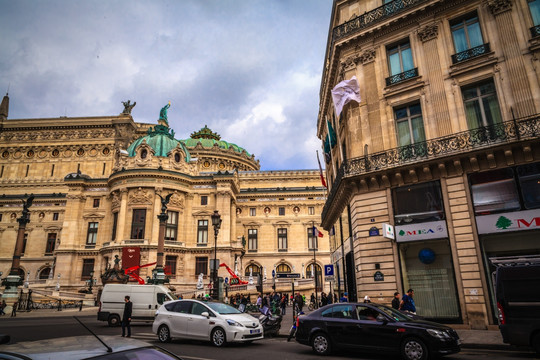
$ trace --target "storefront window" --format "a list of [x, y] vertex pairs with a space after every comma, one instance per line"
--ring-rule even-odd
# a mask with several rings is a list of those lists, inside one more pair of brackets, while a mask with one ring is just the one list
[[460, 314], [450, 247], [447, 239], [438, 240], [411, 242], [399, 244], [400, 257], [402, 268], [404, 292], [411, 287], [414, 291], [414, 297], [417, 313], [425, 318], [448, 322], [456, 322], [460, 320]]
[[540, 163], [533, 164], [529, 164], [516, 167], [523, 198], [524, 206], [527, 209], [534, 209], [540, 207]]
[[395, 219], [396, 225], [403, 225], [411, 223], [415, 223], [432, 221], [436, 221], [444, 219], [444, 214], [440, 186], [440, 182], [431, 182], [415, 185], [402, 187], [394, 189], [393, 193], [395, 212]]
[[483, 215], [501, 211], [511, 211], [520, 209], [519, 197], [514, 179], [513, 172], [511, 168], [497, 170], [472, 174], [469, 177], [475, 212], [476, 215]]

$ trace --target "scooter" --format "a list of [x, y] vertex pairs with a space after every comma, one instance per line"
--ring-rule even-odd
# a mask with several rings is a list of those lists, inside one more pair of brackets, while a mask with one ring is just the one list
[[272, 315], [270, 311], [266, 306], [260, 309], [261, 314], [259, 318], [259, 321], [263, 328], [264, 336], [267, 337], [277, 336], [281, 327], [282, 317], [281, 315]]

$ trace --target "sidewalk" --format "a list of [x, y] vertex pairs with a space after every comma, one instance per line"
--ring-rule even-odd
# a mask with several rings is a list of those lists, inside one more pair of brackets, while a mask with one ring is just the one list
[[[504, 344], [499, 330], [477, 330], [463, 329], [456, 325], [455, 329], [458, 333], [462, 342], [462, 348], [476, 348], [497, 350], [516, 351], [521, 350], [512, 345]], [[90, 306], [84, 306], [80, 312], [78, 308], [68, 308], [58, 312], [57, 309], [41, 309], [28, 312], [17, 312], [17, 318], [50, 317], [75, 316], [97, 316], [98, 307]], [[281, 327], [278, 337], [282, 338], [287, 338], [293, 323], [292, 312], [292, 308], [288, 307], [287, 314], [283, 316]], [[0, 317], [0, 321], [4, 318], [9, 318], [9, 313], [4, 316]], [[259, 314], [253, 313], [252, 315], [258, 318]], [[309, 312], [309, 311], [306, 312], [306, 316]]]

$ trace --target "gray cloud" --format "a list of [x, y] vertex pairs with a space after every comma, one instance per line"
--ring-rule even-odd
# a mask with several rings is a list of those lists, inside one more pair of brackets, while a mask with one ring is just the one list
[[132, 113], [136, 121], [155, 122], [162, 106], [171, 100], [170, 123], [179, 138], [187, 138], [194, 131], [207, 125], [227, 140], [245, 148], [259, 159], [263, 169], [294, 169], [317, 168], [315, 150], [321, 146], [315, 135], [319, 88], [331, 6], [329, 0], [279, 0], [137, 1], [101, 0], [89, 2], [61, 1], [0, 0], [0, 45], [0, 89], [10, 87], [10, 119], [66, 116], [94, 116], [118, 114], [122, 109], [121, 101], [129, 99], [138, 102]]

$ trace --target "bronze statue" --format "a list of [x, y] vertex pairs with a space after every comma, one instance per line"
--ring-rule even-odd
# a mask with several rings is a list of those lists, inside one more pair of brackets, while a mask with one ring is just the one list
[[162, 214], [165, 214], [167, 210], [167, 204], [169, 203], [171, 196], [172, 198], [173, 193], [169, 193], [164, 199], [159, 193], [158, 195], [161, 199], [161, 204], [162, 204], [161, 208]]
[[130, 115], [133, 108], [136, 104], [136, 102], [135, 102], [132, 104], [130, 104], [130, 100], [126, 101], [128, 102], [122, 101], [122, 103], [124, 106], [124, 111], [123, 109], [122, 114]]
[[159, 120], [164, 120], [167, 125], [168, 125], [168, 120], [167, 111], [171, 104], [169, 100], [168, 104], [163, 107], [160, 111]]
[[26, 200], [26, 201], [23, 199], [21, 199], [23, 203], [23, 208], [22, 217], [25, 219], [27, 219], [29, 215], [29, 208], [31, 207], [34, 197], [34, 196], [32, 193]]

